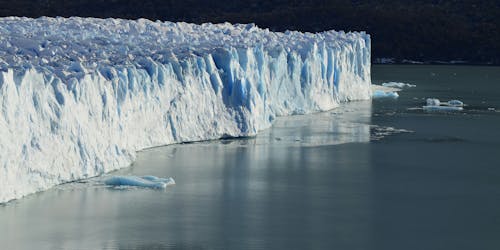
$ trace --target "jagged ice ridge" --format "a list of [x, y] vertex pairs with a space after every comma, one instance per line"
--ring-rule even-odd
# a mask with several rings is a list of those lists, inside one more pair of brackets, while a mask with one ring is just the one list
[[259, 28], [252, 24], [195, 24], [137, 20], [81, 18], [43, 18], [35, 19], [8, 17], [0, 20], [0, 204], [63, 183], [99, 175], [109, 171], [128, 166], [134, 159], [138, 150], [155, 146], [182, 142], [255, 135], [258, 131], [270, 127], [275, 117], [328, 110], [345, 101], [370, 98], [370, 36], [364, 33], [349, 33], [330, 31], [314, 34], [289, 31], [282, 33]]

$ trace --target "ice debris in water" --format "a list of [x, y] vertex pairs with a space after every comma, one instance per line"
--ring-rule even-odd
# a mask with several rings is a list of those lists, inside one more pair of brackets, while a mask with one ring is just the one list
[[426, 103], [428, 105], [426, 105], [422, 107], [424, 111], [436, 111], [445, 112], [458, 111], [462, 111], [463, 109], [464, 104], [462, 101], [458, 100], [451, 100], [447, 102], [442, 103], [439, 99], [433, 98], [427, 98]]
[[462, 107], [448, 106], [423, 106], [423, 110], [426, 111], [431, 111], [429, 112], [436, 111], [445, 112], [458, 111], [462, 111], [463, 109]]
[[412, 133], [415, 131], [403, 129], [399, 129], [392, 127], [387, 127], [375, 125], [371, 125], [370, 127], [371, 132], [370, 139], [373, 141], [377, 141], [391, 135], [403, 133]]
[[458, 100], [451, 100], [447, 102], [449, 106], [459, 107], [463, 107], [464, 105], [464, 103], [462, 101]]
[[388, 98], [395, 99], [399, 97], [398, 91], [401, 91], [401, 89], [393, 87], [389, 87], [380, 85], [372, 84], [371, 88], [372, 90], [372, 98], [376, 99], [381, 98]]
[[134, 186], [148, 188], [163, 189], [167, 187], [175, 184], [174, 179], [170, 177], [166, 178], [161, 178], [154, 176], [114, 176], [107, 178], [103, 183], [110, 186]]
[[309, 113], [330, 110], [347, 101], [370, 99], [371, 92], [370, 65], [370, 36], [364, 32], [351, 33], [328, 31], [319, 33], [275, 32], [249, 24], [196, 24], [138, 20], [84, 18], [29, 18], [9, 17], [0, 19], [0, 184], [0, 203], [14, 199], [64, 183], [100, 175], [116, 169], [128, 166], [134, 161], [137, 151], [145, 148], [175, 143], [233, 137], [254, 136], [259, 131], [270, 127], [277, 116]]
[[382, 83], [382, 86], [387, 87], [405, 88], [408, 87], [408, 88], [412, 87], [416, 87], [416, 85], [412, 84], [405, 83], [399, 82], [385, 82], [387, 83]]
[[431, 98], [427, 98], [426, 102], [427, 104], [427, 106], [439, 106], [441, 103], [439, 99]]
[[399, 94], [396, 92], [390, 91], [386, 91], [388, 92], [381, 90], [374, 90], [373, 93], [372, 97], [375, 98], [390, 98], [395, 99], [399, 97]]

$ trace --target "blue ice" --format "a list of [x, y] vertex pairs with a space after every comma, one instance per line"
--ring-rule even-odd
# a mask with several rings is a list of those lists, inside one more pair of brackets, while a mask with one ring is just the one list
[[373, 98], [391, 98], [395, 99], [399, 97], [398, 93], [397, 92], [393, 92], [389, 91], [388, 92], [380, 90], [375, 90], [372, 95]]
[[175, 183], [174, 179], [169, 177], [167, 178], [162, 178], [154, 176], [141, 176], [143, 177], [135, 176], [112, 176], [104, 181], [105, 184], [111, 186], [134, 186], [147, 188], [162, 189], [166, 188], [167, 186], [174, 185]]

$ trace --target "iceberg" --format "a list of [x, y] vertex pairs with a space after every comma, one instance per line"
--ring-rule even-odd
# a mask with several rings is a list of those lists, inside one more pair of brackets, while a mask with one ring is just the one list
[[458, 100], [451, 100], [447, 102], [442, 102], [438, 99], [434, 98], [427, 98], [426, 101], [426, 105], [422, 107], [424, 111], [433, 112], [447, 112], [462, 111], [463, 109], [464, 104], [462, 101]]
[[375, 90], [372, 97], [375, 99], [382, 98], [389, 98], [396, 99], [400, 96], [399, 95], [397, 92], [393, 91], [387, 91], [379, 90]]
[[385, 86], [381, 85], [372, 84], [371, 88], [372, 90], [372, 98], [375, 99], [383, 98], [396, 99], [400, 96], [398, 95], [400, 94], [396, 93], [402, 90], [400, 88], [392, 87]]
[[131, 165], [138, 151], [145, 148], [176, 143], [232, 137], [253, 136], [259, 131], [270, 127], [275, 117], [331, 110], [344, 101], [371, 99], [370, 62], [370, 36], [362, 31], [349, 33], [330, 31], [315, 34], [292, 31], [274, 32], [249, 24], [196, 24], [138, 20], [83, 18], [28, 18], [8, 17], [0, 20], [0, 203], [5, 202], [64, 183], [96, 176]]

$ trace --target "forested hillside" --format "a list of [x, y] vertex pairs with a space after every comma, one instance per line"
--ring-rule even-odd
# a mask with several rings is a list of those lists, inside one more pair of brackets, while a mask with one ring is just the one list
[[255, 23], [261, 27], [266, 27], [276, 31], [281, 31], [289, 29], [314, 32], [331, 29], [342, 30], [364, 30], [372, 35], [373, 58], [395, 58], [400, 61], [404, 59], [420, 61], [440, 61], [463, 60], [472, 63], [491, 63], [500, 64], [500, 1], [496, 0], [477, 1], [465, 0], [397, 0], [393, 1], [337, 0], [251, 0], [244, 1], [230, 0], [154, 0], [147, 1], [127, 0], [22, 0], [10, 1], [0, 0], [0, 16], [74, 16], [117, 17], [133, 19], [141, 17], [156, 20], [182, 21], [199, 23], [210, 22]]

